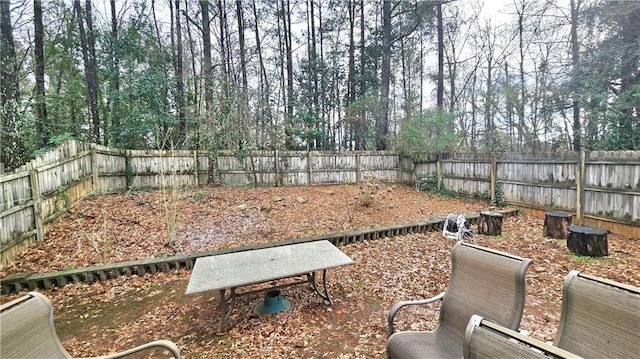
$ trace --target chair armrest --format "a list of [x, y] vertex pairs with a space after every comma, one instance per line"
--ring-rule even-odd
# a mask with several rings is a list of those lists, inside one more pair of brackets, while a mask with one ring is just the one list
[[141, 351], [149, 349], [161, 347], [166, 349], [170, 351], [175, 359], [180, 359], [181, 357], [179, 348], [176, 344], [168, 340], [159, 340], [151, 342], [120, 352], [107, 355], [89, 358], [84, 359], [111, 359], [122, 358]]
[[443, 292], [435, 296], [427, 299], [408, 301], [401, 301], [394, 304], [391, 308], [388, 314], [388, 322], [387, 333], [389, 337], [394, 331], [394, 325], [393, 321], [398, 311], [402, 308], [406, 306], [413, 305], [423, 305], [442, 300], [444, 298], [445, 292]]

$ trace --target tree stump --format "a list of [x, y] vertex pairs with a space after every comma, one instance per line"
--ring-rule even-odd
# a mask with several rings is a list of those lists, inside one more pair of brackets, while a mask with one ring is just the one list
[[503, 214], [494, 212], [480, 212], [480, 219], [478, 225], [478, 234], [496, 235], [500, 235], [503, 219]]
[[556, 212], [546, 212], [544, 222], [544, 235], [548, 237], [559, 239], [566, 239], [568, 234], [568, 228], [572, 223], [572, 216], [571, 214]]
[[584, 226], [568, 226], [567, 247], [573, 254], [594, 257], [608, 256], [608, 246], [607, 231], [596, 228]]

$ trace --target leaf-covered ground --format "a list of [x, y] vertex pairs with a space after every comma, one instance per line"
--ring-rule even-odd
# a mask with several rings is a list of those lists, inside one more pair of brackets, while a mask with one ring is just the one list
[[[77, 284], [42, 292], [53, 301], [57, 328], [65, 346], [74, 356], [96, 355], [123, 349], [158, 338], [174, 340], [186, 358], [383, 358], [386, 339], [386, 314], [390, 306], [399, 300], [422, 298], [437, 294], [446, 288], [450, 269], [450, 254], [454, 241], [442, 238], [440, 233], [433, 232], [351, 244], [341, 248], [356, 264], [329, 271], [328, 287], [335, 305], [329, 306], [306, 285], [284, 288], [284, 295], [295, 304], [290, 312], [269, 316], [252, 315], [252, 307], [262, 299], [261, 295], [240, 297], [223, 334], [216, 333], [219, 314], [215, 293], [184, 295], [190, 271], [118, 278], [90, 284]], [[453, 213], [478, 212], [489, 208], [486, 202], [444, 198], [417, 192], [410, 187], [383, 185], [377, 190], [376, 199], [370, 207], [361, 206], [356, 186], [239, 189], [205, 188], [182, 192], [132, 193], [91, 198], [77, 205], [51, 227], [45, 242], [32, 246], [1, 272], [0, 277], [19, 271], [42, 272], [126, 260], [231, 247], [247, 244], [425, 220]], [[553, 340], [560, 312], [562, 278], [573, 268], [640, 287], [640, 240], [609, 234], [609, 258], [587, 259], [570, 255], [564, 241], [542, 237], [542, 220], [524, 215], [505, 219], [502, 236], [476, 236], [478, 244], [534, 259], [527, 273], [527, 298], [522, 327], [541, 340]], [[401, 312], [400, 329], [420, 329], [433, 327], [437, 319], [437, 307]], [[2, 304], [21, 294], [1, 296]]]

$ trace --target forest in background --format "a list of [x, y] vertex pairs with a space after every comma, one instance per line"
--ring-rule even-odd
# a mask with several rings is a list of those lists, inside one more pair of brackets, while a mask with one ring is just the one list
[[399, 1], [379, 0], [317, 0], [243, 1], [143, 0], [77, 1], [1, 0], [0, 5], [0, 53], [1, 81], [0, 162], [8, 171], [68, 138], [128, 149], [189, 149], [249, 151], [255, 149], [317, 150], [395, 150], [417, 159], [430, 151], [483, 151], [640, 150], [640, 2], [592, 0], [507, 0], [498, 15], [483, 16], [484, 0]]

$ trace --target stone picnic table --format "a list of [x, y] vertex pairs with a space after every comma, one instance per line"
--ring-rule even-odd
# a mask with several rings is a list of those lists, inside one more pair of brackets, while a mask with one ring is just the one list
[[[306, 279], [276, 287], [283, 287], [297, 284], [310, 283], [315, 292], [331, 304], [333, 303], [327, 289], [326, 280], [326, 273], [328, 269], [351, 264], [353, 260], [327, 240], [317, 241], [230, 253], [198, 258], [195, 263], [185, 294], [191, 294], [218, 290], [220, 295], [219, 302], [221, 313], [218, 325], [218, 332], [222, 332], [223, 326], [231, 314], [238, 296], [252, 294], [265, 290], [261, 289], [243, 292], [237, 292], [237, 288], [289, 278], [304, 276]], [[322, 271], [322, 292], [318, 283], [317, 274]]]

